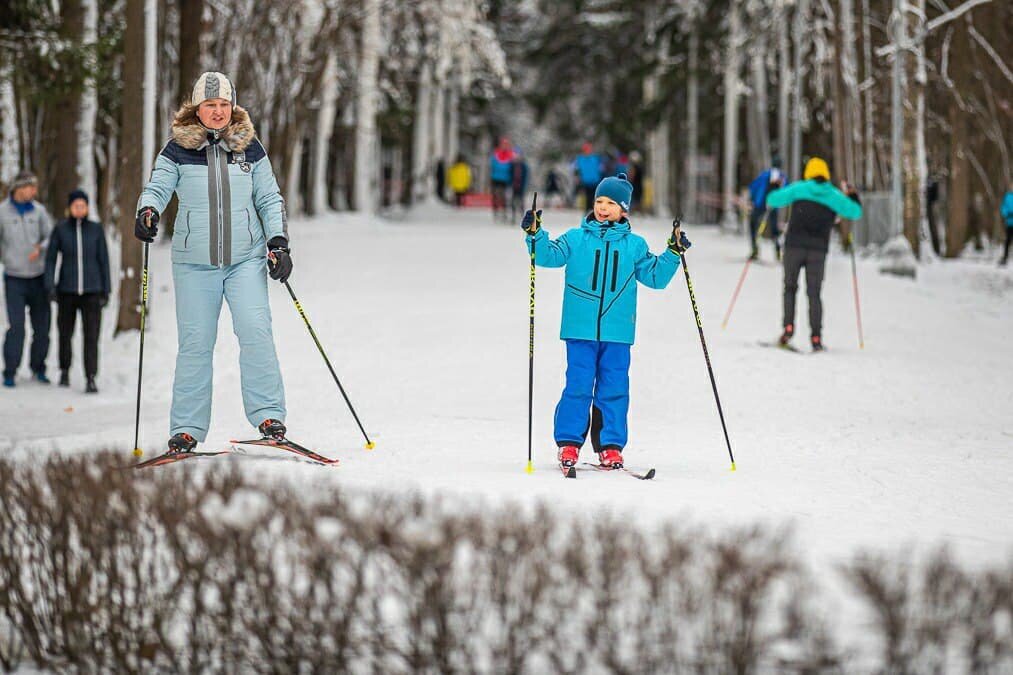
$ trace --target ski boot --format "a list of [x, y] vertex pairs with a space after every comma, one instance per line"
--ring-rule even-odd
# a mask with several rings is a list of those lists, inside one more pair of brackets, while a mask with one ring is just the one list
[[168, 440], [168, 452], [193, 452], [197, 445], [197, 441], [189, 434], [181, 432], [174, 435]]
[[784, 327], [784, 330], [777, 343], [782, 347], [788, 347], [791, 340], [793, 336], [793, 324], [789, 324]]
[[284, 440], [287, 432], [285, 425], [280, 421], [273, 419], [266, 419], [258, 426], [258, 430], [264, 439]]
[[623, 459], [620, 448], [607, 448], [597, 453], [599, 458], [599, 463], [602, 468], [609, 469], [621, 469], [623, 466]]
[[561, 467], [567, 468], [576, 466], [579, 458], [579, 448], [572, 445], [566, 445], [559, 448], [557, 457]]
[[821, 340], [821, 336], [817, 335], [812, 335], [811, 340], [812, 352], [820, 352], [825, 351], [825, 347]]

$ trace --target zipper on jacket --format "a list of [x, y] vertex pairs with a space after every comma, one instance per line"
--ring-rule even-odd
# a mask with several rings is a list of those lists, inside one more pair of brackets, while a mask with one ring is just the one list
[[186, 234], [184, 238], [184, 250], [188, 249], [188, 239], [190, 235], [190, 213], [191, 212], [187, 211], [186, 218], [186, 225], [187, 229]]
[[613, 265], [611, 285], [611, 292], [615, 293], [617, 282], [618, 263], [619, 257], [619, 250], [613, 253]]
[[78, 294], [79, 296], [83, 295], [83, 270], [82, 235], [83, 223], [81, 219], [77, 219], [77, 235], [78, 279]]
[[596, 250], [594, 263], [592, 285], [592, 291], [597, 290], [597, 285], [599, 269], [600, 262], [601, 252], [600, 250]]
[[222, 196], [223, 192], [222, 185], [222, 180], [220, 168], [219, 146], [216, 142], [215, 147], [215, 167], [216, 183], [218, 194], [218, 251], [218, 267], [222, 266], [223, 262], [224, 217], [222, 206]]
[[610, 242], [606, 242], [605, 255], [605, 263], [602, 271], [603, 281], [602, 287], [600, 295], [597, 323], [596, 339], [601, 342], [601, 323], [603, 314], [605, 293], [606, 293], [605, 284], [605, 278], [607, 278], [607, 272], [608, 256], [610, 248]]

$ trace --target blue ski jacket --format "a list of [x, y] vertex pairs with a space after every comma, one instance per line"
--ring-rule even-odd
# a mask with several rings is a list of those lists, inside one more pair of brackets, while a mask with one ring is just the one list
[[150, 180], [141, 193], [137, 209], [149, 206], [163, 212], [174, 191], [180, 200], [172, 241], [172, 261], [176, 263], [207, 264], [224, 267], [266, 255], [266, 242], [277, 235], [288, 239], [285, 206], [265, 148], [256, 137], [253, 125], [244, 108], [234, 107], [231, 124], [217, 137], [213, 137], [197, 122], [195, 106], [185, 106], [176, 115], [172, 127], [172, 138], [163, 148], [156, 159]]
[[667, 249], [660, 255], [652, 255], [645, 240], [632, 232], [629, 221], [624, 219], [613, 224], [597, 222], [590, 212], [578, 228], [571, 229], [553, 241], [544, 228], [527, 237], [528, 247], [534, 246], [536, 265], [544, 267], [566, 267], [560, 338], [592, 340], [633, 344], [635, 339], [637, 296], [637, 282], [654, 289], [664, 289], [678, 270], [681, 258]]
[[1013, 227], [1013, 191], [1009, 191], [1005, 193], [1001, 208], [1001, 214], [1007, 227]]

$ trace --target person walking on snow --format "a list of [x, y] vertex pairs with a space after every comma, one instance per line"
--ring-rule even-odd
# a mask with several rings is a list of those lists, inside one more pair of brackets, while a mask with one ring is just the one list
[[854, 221], [862, 216], [862, 207], [856, 190], [846, 182], [842, 182], [843, 193], [831, 184], [829, 167], [823, 159], [814, 156], [807, 163], [804, 170], [804, 180], [775, 191], [767, 197], [766, 204], [773, 209], [791, 206], [786, 235], [783, 260], [784, 275], [783, 314], [783, 332], [778, 344], [787, 347], [794, 333], [796, 295], [800, 270], [805, 267], [812, 351], [822, 351], [824, 347], [821, 334], [822, 322], [822, 309], [821, 292], [831, 231], [838, 216]]
[[51, 313], [44, 282], [45, 261], [44, 253], [52, 227], [51, 219], [44, 206], [35, 200], [38, 183], [36, 176], [29, 171], [21, 171], [12, 182], [10, 198], [0, 203], [0, 259], [4, 267], [4, 289], [8, 323], [3, 349], [4, 362], [3, 383], [5, 387], [15, 387], [15, 378], [23, 357], [25, 337], [25, 318], [26, 308], [30, 316], [32, 331], [29, 364], [35, 380], [43, 384], [51, 383], [46, 374], [46, 360], [49, 350]]
[[1013, 182], [1011, 182], [1002, 202], [1000, 211], [1006, 226], [1006, 235], [1003, 256], [999, 265], [1007, 265], [1011, 244], [1013, 241]]
[[158, 155], [150, 180], [139, 197], [134, 235], [143, 242], [154, 242], [159, 216], [175, 191], [179, 204], [172, 241], [172, 264], [177, 319], [178, 345], [170, 419], [169, 451], [190, 451], [207, 437], [211, 416], [212, 390], [212, 359], [222, 301], [228, 301], [239, 345], [242, 394], [246, 417], [265, 437], [284, 438], [286, 412], [284, 390], [273, 338], [266, 276], [285, 283], [292, 271], [285, 206], [269, 159], [246, 110], [238, 106], [234, 84], [222, 73], [206, 72], [197, 79], [190, 101], [177, 110], [172, 123], [172, 136]]
[[580, 154], [573, 160], [573, 169], [585, 198], [584, 208], [589, 211], [593, 208], [593, 204], [595, 200], [596, 189], [603, 176], [603, 162], [601, 157], [593, 151], [593, 146], [591, 142], [584, 142]]
[[513, 174], [512, 165], [514, 153], [508, 137], [501, 137], [499, 145], [490, 157], [490, 178], [492, 186], [492, 205], [494, 221], [497, 216], [500, 212], [505, 220], [507, 216], [506, 205], [506, 192], [512, 181]]
[[780, 234], [777, 221], [777, 212], [774, 208], [768, 210], [767, 199], [768, 195], [787, 183], [785, 177], [780, 168], [780, 159], [775, 157], [772, 161], [771, 167], [760, 173], [749, 186], [750, 199], [752, 208], [750, 215], [750, 237], [751, 249], [750, 260], [757, 260], [759, 255], [757, 239], [762, 223], [765, 219], [775, 245], [776, 259], [781, 260], [781, 247], [779, 238]]
[[542, 227], [541, 212], [526, 212], [521, 223], [529, 247], [534, 247], [535, 264], [544, 267], [566, 267], [560, 338], [566, 343], [567, 359], [566, 384], [555, 412], [554, 435], [561, 467], [575, 466], [588, 433], [601, 465], [610, 468], [621, 468], [628, 434], [630, 348], [634, 344], [638, 282], [650, 288], [665, 289], [680, 266], [681, 253], [691, 245], [683, 232], [674, 229], [665, 252], [654, 256], [643, 238], [633, 233], [628, 217], [633, 189], [625, 174], [601, 180], [595, 192], [592, 209], [579, 225], [553, 241]]
[[512, 178], [511, 187], [511, 195], [510, 202], [511, 218], [515, 218], [517, 214], [523, 212], [525, 195], [529, 174], [529, 167], [520, 148], [515, 146], [514, 151], [514, 158], [511, 167], [511, 174]]
[[[81, 189], [70, 193], [68, 200], [68, 218], [62, 221], [52, 232], [47, 251], [45, 269], [45, 286], [50, 298], [57, 302], [58, 312], [60, 386], [69, 387], [69, 372], [72, 361], [72, 340], [77, 313], [82, 314], [84, 352], [83, 356], [87, 393], [97, 393], [98, 347], [101, 313], [108, 302], [110, 291], [110, 273], [108, 252], [105, 235], [101, 224], [88, 220], [88, 195]], [[58, 256], [60, 260], [60, 272], [57, 280], [56, 269]]]
[[472, 179], [471, 170], [463, 155], [458, 155], [456, 161], [450, 168], [448, 174], [448, 183], [455, 196], [455, 206], [459, 208], [463, 206], [464, 197], [468, 192], [470, 188]]

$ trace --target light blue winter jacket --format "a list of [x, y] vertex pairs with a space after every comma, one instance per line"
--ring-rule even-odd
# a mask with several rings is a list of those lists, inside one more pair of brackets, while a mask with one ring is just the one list
[[527, 239], [529, 248], [534, 243], [536, 264], [543, 267], [566, 267], [560, 339], [580, 339], [633, 344], [635, 340], [637, 296], [637, 282], [654, 289], [664, 289], [676, 274], [681, 258], [667, 249], [660, 255], [652, 255], [645, 240], [632, 232], [629, 221], [624, 219], [610, 226], [597, 222], [589, 212], [579, 228], [571, 229], [554, 241], [543, 228]]
[[277, 235], [288, 239], [285, 205], [265, 149], [256, 137], [253, 125], [244, 109], [235, 106], [230, 124], [216, 140], [197, 121], [194, 107], [186, 106], [176, 114], [172, 129], [172, 138], [159, 153], [149, 181], [140, 195], [138, 209], [149, 205], [162, 213], [175, 191], [180, 202], [172, 240], [172, 262], [225, 266], [238, 264], [252, 258], [266, 255], [266, 242]]

